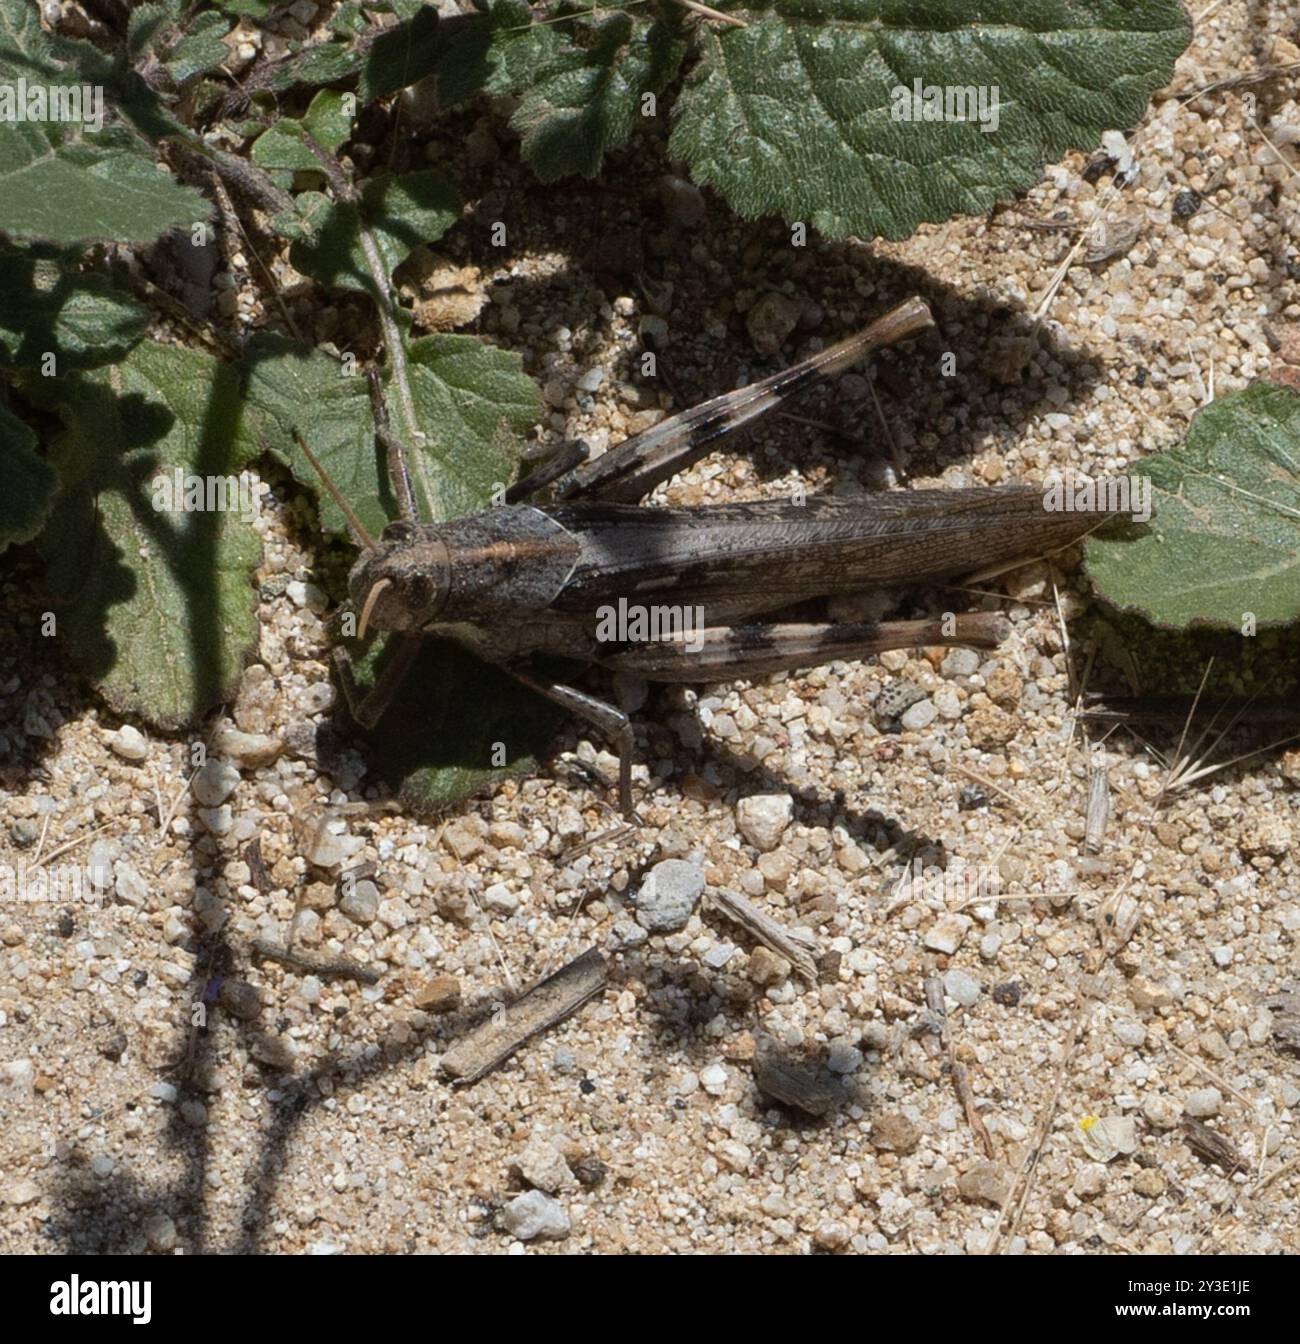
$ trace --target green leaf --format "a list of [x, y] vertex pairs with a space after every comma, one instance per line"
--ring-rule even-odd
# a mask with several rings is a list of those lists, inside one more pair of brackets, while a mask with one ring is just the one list
[[356, 36], [369, 31], [369, 24], [361, 5], [357, 0], [347, 0], [338, 6], [328, 21], [328, 26], [331, 31], [345, 36]]
[[41, 27], [38, 7], [18, 0], [4, 0], [0, 5], [0, 78], [13, 83], [24, 77], [31, 83], [58, 83], [64, 65], [76, 45], [46, 32]]
[[1154, 518], [1138, 537], [1089, 540], [1086, 565], [1099, 592], [1117, 607], [1138, 612], [1157, 626], [1178, 629], [1202, 627], [1242, 630], [1248, 612], [1259, 628], [1300, 621], [1300, 393], [1263, 382], [1218, 399], [1196, 416], [1183, 447], [1141, 461], [1141, 473], [1152, 480]]
[[[382, 772], [406, 808], [420, 815], [444, 810], [511, 777], [535, 773], [562, 713], [497, 668], [485, 664], [449, 641], [426, 640], [389, 708], [367, 737]], [[366, 657], [353, 662], [358, 690], [366, 691], [395, 651], [394, 640], [376, 640]]]
[[57, 145], [35, 124], [21, 123], [6, 127], [0, 137], [0, 231], [15, 239], [41, 239], [63, 246], [96, 241], [149, 242], [179, 225], [187, 226], [210, 215], [210, 208], [199, 194], [182, 187], [154, 166], [152, 159], [124, 146], [110, 131], [92, 138], [71, 139]]
[[[468, 336], [439, 335], [405, 343], [405, 360], [421, 438], [406, 435], [402, 400], [390, 377], [386, 397], [392, 430], [407, 443], [414, 486], [423, 518], [435, 522], [488, 507], [496, 490], [517, 476], [520, 436], [539, 420], [543, 407], [536, 385], [522, 371], [519, 357]], [[368, 387], [362, 374], [345, 375], [339, 359], [269, 334], [252, 340], [245, 361], [245, 420], [240, 443], [249, 454], [268, 450], [289, 466], [298, 480], [318, 495], [324, 530], [348, 536], [345, 520], [293, 440], [296, 427], [369, 532], [376, 534], [398, 514], [382, 452], [377, 447]]]
[[[438, 62], [428, 73], [435, 75], [438, 99], [445, 108], [465, 101], [490, 88], [500, 92], [511, 92], [514, 81], [499, 74], [499, 68], [515, 43], [527, 44], [533, 31], [531, 11], [523, 0], [475, 0], [482, 12], [443, 18], [439, 30]], [[526, 63], [519, 58], [516, 68]]]
[[76, 271], [65, 260], [39, 259], [22, 250], [0, 250], [0, 365], [7, 363], [35, 369], [51, 351], [57, 356], [56, 373], [68, 368], [102, 363], [122, 356], [143, 336], [148, 326], [148, 312], [128, 294], [112, 286], [103, 276]]
[[317, 494], [323, 531], [349, 536], [345, 518], [294, 441], [294, 429], [300, 431], [345, 498], [357, 509], [368, 529], [376, 533], [395, 512], [377, 460], [372, 409], [365, 377], [358, 372], [347, 375], [339, 358], [269, 333], [255, 335], [246, 349], [243, 368], [245, 412], [241, 434], [249, 452], [268, 451], [291, 468], [297, 480]]
[[626, 13], [616, 13], [564, 31], [561, 25], [535, 25], [519, 38], [494, 44], [500, 67], [492, 86], [522, 91], [524, 97], [510, 124], [522, 134], [522, 153], [544, 182], [572, 174], [594, 177], [606, 153], [625, 144], [636, 126], [644, 123], [643, 97], [662, 93], [677, 75], [687, 47], [675, 15], [672, 21], [639, 23]]
[[299, 85], [308, 86], [333, 83], [357, 74], [364, 64], [363, 43], [327, 40], [315, 43], [284, 59], [269, 68], [267, 82], [263, 87], [275, 92], [281, 92]]
[[179, 85], [195, 75], [216, 68], [229, 58], [230, 50], [222, 39], [231, 29], [231, 23], [216, 12], [205, 12], [197, 15], [186, 33], [166, 54], [166, 68]]
[[[737, 212], [748, 217], [771, 213], [809, 222], [828, 236], [907, 237], [919, 224], [980, 211], [1036, 181], [1042, 166], [1073, 148], [1093, 146], [1104, 130], [1137, 123], [1151, 94], [1169, 80], [1175, 59], [1190, 40], [1190, 24], [1178, 0], [754, 0], [743, 7], [744, 29], [705, 23], [696, 29], [700, 58], [676, 104], [669, 153], [689, 163], [696, 181], [718, 189]], [[896, 120], [895, 112], [909, 112], [918, 87], [984, 89], [990, 115], [992, 88], [997, 88], [996, 130], [984, 130], [980, 120]]]
[[292, 244], [291, 263], [300, 271], [333, 288], [360, 290], [374, 295], [376, 290], [361, 242], [359, 221], [364, 218], [374, 239], [388, 279], [415, 246], [437, 240], [460, 218], [461, 198], [442, 176], [431, 169], [402, 175], [387, 175], [369, 179], [362, 188], [360, 207], [349, 204], [335, 204], [319, 194], [305, 193], [298, 197], [299, 208], [315, 222], [315, 239]]
[[[514, 479], [519, 465], [519, 438], [542, 417], [543, 405], [536, 384], [522, 372], [519, 356], [466, 335], [439, 334], [410, 342], [407, 346], [409, 377], [417, 418], [425, 437], [413, 464], [414, 485], [424, 518], [437, 522], [490, 506], [494, 492]], [[403, 424], [402, 406], [391, 380], [388, 389], [389, 415], [394, 428]]]
[[[208, 217], [209, 207], [197, 193], [181, 187], [155, 167], [152, 153], [122, 128], [95, 129], [100, 115], [120, 112], [144, 134], [154, 138], [179, 129], [156, 96], [123, 62], [85, 42], [53, 36], [40, 29], [37, 5], [5, 0], [0, 5], [0, 232], [16, 239], [43, 239], [63, 245], [95, 241], [149, 242], [176, 225]], [[58, 90], [58, 121], [50, 119], [48, 90]], [[85, 88], [93, 91], [90, 106], [83, 106]], [[44, 112], [34, 100], [47, 102]]]
[[208, 480], [235, 478], [247, 462], [238, 435], [240, 404], [235, 372], [202, 352], [143, 342], [117, 365], [69, 380], [26, 379], [25, 392], [60, 413], [67, 427], [51, 451], [64, 488], [41, 538], [57, 619], [57, 630], [117, 713], [137, 715], [168, 731], [188, 725], [236, 690], [244, 659], [257, 642], [256, 595], [250, 576], [260, 557], [260, 540], [249, 519], [236, 510], [168, 511], [158, 483], [172, 480], [175, 470]]
[[366, 103], [389, 95], [416, 82], [437, 68], [442, 40], [437, 10], [431, 5], [424, 5], [401, 22], [380, 32], [369, 46], [357, 90], [361, 100]]
[[25, 423], [0, 406], [0, 551], [10, 544], [29, 540], [39, 532], [52, 506], [56, 482], [55, 470], [36, 452], [36, 436]]
[[345, 114], [346, 100], [343, 94], [328, 89], [317, 93], [301, 119], [282, 118], [258, 137], [251, 150], [251, 157], [256, 164], [269, 170], [308, 171], [323, 172], [321, 164], [304, 141], [304, 132], [308, 133], [324, 148], [333, 152], [348, 139], [352, 132], [352, 119]]
[[127, 39], [127, 54], [133, 59], [137, 59], [148, 52], [152, 44], [165, 34], [172, 21], [167, 9], [162, 4], [145, 4], [132, 11], [128, 22]]

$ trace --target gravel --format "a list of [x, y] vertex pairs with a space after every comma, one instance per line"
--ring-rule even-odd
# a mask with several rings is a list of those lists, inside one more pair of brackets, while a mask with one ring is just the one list
[[737, 804], [736, 815], [737, 827], [744, 839], [762, 852], [769, 852], [775, 849], [793, 819], [793, 797], [788, 794], [761, 794], [744, 798]]
[[[268, 740], [234, 750], [218, 726], [211, 780], [188, 792], [194, 736], [147, 732], [143, 765], [114, 749], [102, 704], [19, 622], [0, 622], [0, 865], [52, 854], [82, 870], [104, 856], [113, 879], [102, 900], [0, 904], [1, 1251], [67, 1250], [60, 1229], [109, 1254], [148, 1249], [151, 1213], [174, 1220], [177, 1249], [227, 1251], [254, 1235], [265, 1254], [478, 1252], [940, 1254], [983, 1251], [998, 1220], [978, 1164], [1018, 1174], [1044, 1114], [1055, 1114], [1005, 1251], [1041, 1254], [1293, 1253], [1300, 1249], [1300, 1173], [1247, 1192], [1300, 1154], [1300, 1086], [1263, 1001], [1294, 986], [1297, 751], [1272, 752], [1157, 799], [1165, 773], [1140, 740], [1114, 733], [1105, 746], [1115, 808], [1099, 854], [1082, 852], [1086, 765], [1054, 593], [1077, 641], [1097, 628], [1069, 554], [980, 581], [1013, 629], [996, 650], [902, 649], [872, 660], [700, 686], [629, 687], [636, 709], [636, 832], [611, 839], [609, 743], [578, 720], [566, 720], [537, 768], [431, 820], [379, 805], [383, 790], [334, 700], [329, 628], [308, 600], [308, 582], [336, 601], [345, 558], [304, 546], [307, 499], [280, 472], [264, 505], [258, 646], [227, 711], [238, 732]], [[1171, 84], [1133, 135], [1135, 181], [1115, 195], [1083, 175], [1088, 152], [1068, 155], [996, 220], [962, 217], [895, 244], [769, 248], [708, 193], [682, 192], [683, 210], [707, 209], [708, 228], [681, 226], [660, 191], [663, 159], [630, 142], [631, 193], [591, 224], [567, 183], [539, 190], [512, 150], [469, 174], [460, 142], [440, 141], [440, 171], [514, 200], [509, 250], [458, 227], [445, 240], [482, 271], [481, 332], [564, 393], [538, 425], [542, 445], [582, 437], [599, 450], [662, 418], [664, 396], [638, 369], [642, 328], [659, 333], [685, 395], [725, 389], [831, 343], [908, 295], [914, 269], [934, 278], [935, 348], [957, 354], [953, 377], [929, 377], [924, 342], [892, 351], [795, 407], [805, 420], [877, 426], [870, 378], [911, 486], [1041, 482], [1050, 471], [1121, 474], [1182, 438], [1209, 385], [1220, 395], [1279, 368], [1300, 314], [1300, 282], [1285, 263], [1299, 224], [1290, 176], [1261, 135], [1294, 160], [1300, 84], [1289, 53], [1300, 8], [1287, 0], [1244, 20], [1240, 3], [1210, 11]], [[889, 487], [892, 470], [801, 423], [713, 453], [660, 489], [655, 501], [680, 506]], [[539, 978], [591, 945], [611, 959], [608, 989], [467, 1090], [445, 1084], [439, 1057]], [[638, 887], [669, 858], [818, 941], [821, 983], [806, 985], [697, 899], [681, 925], [652, 935], [636, 922]], [[580, 1185], [560, 1193], [568, 1241], [522, 1240], [504, 1221], [514, 1200], [557, 1197], [510, 1183], [535, 1135], [554, 1147]], [[896, 905], [888, 875], [914, 859], [996, 867], [1002, 891], [985, 905], [927, 889]], [[177, 1088], [195, 998], [216, 975], [255, 982], [265, 1004], [255, 1023], [213, 1013], [182, 1099]], [[1142, 225], [1128, 253], [1074, 267], [1034, 320], [1046, 283], [1103, 206]], [[1184, 1103], [1220, 1092], [1215, 1124], [1251, 1165], [1230, 1179], [1183, 1141]], [[354, 314], [303, 288], [272, 251], [265, 258], [309, 340], [340, 342]], [[953, 1058], [963, 1065], [994, 1156], [971, 1131], [922, 1000], [927, 975], [944, 978]], [[309, 892], [366, 861], [391, 917], [357, 922], [335, 901], [309, 906]], [[290, 939], [295, 950], [381, 968], [377, 986], [247, 956], [252, 938]], [[1236, 98], [1183, 94], [1266, 64], [1275, 67], [1254, 128]], [[1139, 913], [1128, 943], [1103, 954], [1095, 915], [1121, 885]], [[253, 327], [283, 328], [255, 265], [231, 274]], [[1113, 631], [1100, 640], [1088, 685], [1124, 686], [1127, 670]], [[833, 604], [836, 620], [896, 619], [920, 613], [854, 597]], [[1088, 1117], [1104, 1117], [1113, 1157], [1092, 1156], [1075, 1137]], [[498, 883], [521, 898], [509, 919], [482, 904]], [[461, 990], [454, 1011], [423, 988], [445, 975]], [[263, 1199], [248, 1184], [271, 1153], [277, 1180]], [[202, 963], [213, 920], [232, 964]], [[759, 1051], [809, 1069], [801, 1091]], [[607, 265], [596, 253], [618, 233], [631, 264]], [[922, 730], [899, 720], [924, 701], [938, 712]], [[130, 1043], [115, 1064], [99, 1053], [115, 1029]], [[1250, 748], [1234, 733], [1211, 756], [1223, 761]], [[766, 797], [775, 834], [745, 818]], [[802, 1110], [759, 1083], [822, 1106]], [[120, 1190], [146, 1192], [124, 1215]], [[981, 603], [953, 589], [934, 601]], [[724, 937], [740, 950], [715, 965]]]
[[971, 925], [969, 918], [958, 914], [941, 916], [927, 931], [924, 940], [925, 946], [931, 950], [949, 955], [955, 953], [962, 944]]
[[208, 760], [195, 774], [191, 787], [194, 797], [204, 808], [215, 808], [224, 803], [240, 782], [240, 774], [237, 768], [228, 762], [214, 758]]
[[685, 860], [667, 859], [656, 864], [644, 880], [637, 895], [636, 906], [636, 921], [650, 933], [668, 933], [681, 929], [687, 924], [705, 888], [705, 874], [700, 866]]
[[124, 725], [108, 736], [107, 741], [110, 750], [123, 759], [135, 763], [142, 762], [147, 759], [149, 752], [149, 743], [133, 725]]
[[1184, 1108], [1186, 1115], [1195, 1118], [1204, 1118], [1219, 1115], [1223, 1102], [1223, 1095], [1217, 1087], [1207, 1087], [1192, 1091], [1185, 1097]]
[[531, 1190], [508, 1202], [502, 1212], [501, 1219], [504, 1229], [520, 1241], [558, 1241], [568, 1237], [571, 1230], [570, 1218], [562, 1205], [541, 1190]]

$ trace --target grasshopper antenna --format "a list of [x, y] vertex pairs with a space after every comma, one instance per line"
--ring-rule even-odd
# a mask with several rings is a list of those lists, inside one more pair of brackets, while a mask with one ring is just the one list
[[350, 505], [346, 500], [309, 447], [300, 432], [295, 427], [291, 432], [298, 446], [321, 479], [325, 487], [347, 520], [350, 529], [357, 544], [368, 550], [376, 551], [378, 547]]

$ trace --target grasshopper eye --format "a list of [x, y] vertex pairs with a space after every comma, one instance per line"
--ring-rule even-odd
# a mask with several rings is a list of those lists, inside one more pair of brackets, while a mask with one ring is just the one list
[[398, 519], [387, 524], [381, 534], [381, 540], [386, 542], [407, 543], [413, 540], [417, 532], [415, 525], [408, 521]]

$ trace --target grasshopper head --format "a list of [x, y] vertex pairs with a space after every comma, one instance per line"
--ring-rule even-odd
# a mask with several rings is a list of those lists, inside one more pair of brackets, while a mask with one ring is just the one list
[[434, 528], [405, 522], [392, 522], [385, 528], [374, 550], [364, 551], [349, 575], [349, 593], [361, 614], [357, 634], [360, 639], [368, 627], [390, 632], [415, 632], [424, 629], [437, 617], [449, 593], [449, 562], [447, 546]]

